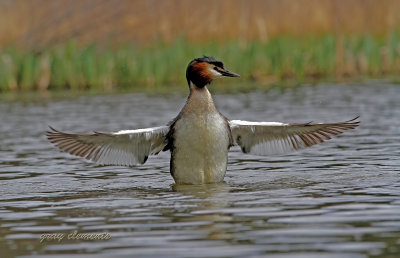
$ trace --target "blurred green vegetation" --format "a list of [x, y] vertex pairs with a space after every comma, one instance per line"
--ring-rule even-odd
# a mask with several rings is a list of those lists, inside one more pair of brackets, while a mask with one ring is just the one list
[[83, 46], [70, 42], [41, 50], [18, 49], [14, 47], [7, 47], [0, 50], [0, 91], [63, 90], [67, 89], [80, 90], [110, 91], [115, 90], [156, 91], [166, 85], [186, 85], [185, 70], [190, 59], [204, 55], [210, 55], [222, 60], [228, 69], [241, 74], [241, 81], [254, 81], [262, 87], [273, 84], [290, 83], [297, 84], [324, 81], [342, 81], [347, 79], [386, 78], [398, 80], [400, 72], [400, 32], [394, 32], [387, 36], [351, 36], [343, 37], [330, 35], [301, 37], [278, 36], [263, 43], [256, 41], [246, 42], [234, 41], [221, 44], [215, 42], [199, 44], [190, 43], [182, 39], [178, 39], [171, 43], [159, 43], [148, 46], [127, 45], [118, 47], [96, 47], [96, 45]]

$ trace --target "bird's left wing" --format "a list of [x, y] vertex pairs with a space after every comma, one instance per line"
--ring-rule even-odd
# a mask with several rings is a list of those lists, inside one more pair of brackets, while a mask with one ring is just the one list
[[252, 122], [237, 120], [231, 120], [229, 123], [234, 141], [234, 145], [239, 145], [244, 153], [250, 153], [258, 155], [263, 155], [280, 153], [284, 153], [297, 150], [320, 143], [342, 133], [346, 130], [353, 129], [359, 125], [358, 117], [345, 122], [333, 123], [319, 123], [315, 124], [311, 123], [299, 124], [295, 124], [275, 122]]
[[167, 143], [166, 136], [169, 130], [169, 126], [163, 126], [159, 127], [131, 130], [125, 130], [109, 133], [103, 133], [95, 132], [92, 134], [71, 134], [58, 131], [51, 127], [46, 134], [50, 142], [54, 144], [60, 149], [65, 152], [88, 159], [101, 164], [118, 165], [126, 165], [128, 166], [145, 163], [149, 155], [156, 155], [162, 150]]

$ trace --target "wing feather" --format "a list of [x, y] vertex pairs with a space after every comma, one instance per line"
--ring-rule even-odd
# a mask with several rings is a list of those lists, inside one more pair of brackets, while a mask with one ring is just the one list
[[273, 122], [253, 122], [237, 120], [228, 121], [230, 126], [234, 142], [234, 144], [240, 146], [244, 153], [251, 153], [259, 155], [263, 155], [279, 153], [284, 153], [301, 149], [321, 143], [332, 138], [332, 137], [340, 134], [347, 130], [356, 128], [360, 122], [358, 121], [359, 116], [346, 122], [332, 123], [312, 123], [296, 124]]
[[131, 130], [125, 130], [109, 133], [94, 132], [93, 134], [72, 134], [59, 131], [51, 127], [46, 134], [50, 142], [54, 144], [60, 149], [65, 152], [88, 159], [101, 164], [129, 165], [143, 164], [147, 159], [149, 155], [157, 155], [167, 144], [166, 136], [169, 130], [169, 126], [162, 126], [160, 127]]

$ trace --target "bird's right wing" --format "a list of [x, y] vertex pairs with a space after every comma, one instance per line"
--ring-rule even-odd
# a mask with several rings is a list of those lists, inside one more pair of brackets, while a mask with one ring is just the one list
[[258, 155], [264, 155], [280, 153], [285, 153], [297, 150], [320, 143], [342, 133], [346, 130], [353, 129], [359, 125], [358, 117], [345, 122], [333, 123], [314, 123], [295, 124], [275, 122], [253, 122], [237, 120], [229, 121], [233, 139], [235, 145], [239, 145], [244, 153], [252, 153]]
[[92, 134], [71, 134], [58, 131], [51, 127], [46, 134], [50, 142], [54, 144], [60, 149], [65, 152], [88, 159], [101, 164], [118, 165], [126, 165], [128, 166], [145, 163], [149, 155], [157, 155], [167, 144], [166, 136], [169, 130], [169, 126], [162, 126], [159, 127], [131, 130], [125, 130], [109, 133], [103, 133], [95, 132]]

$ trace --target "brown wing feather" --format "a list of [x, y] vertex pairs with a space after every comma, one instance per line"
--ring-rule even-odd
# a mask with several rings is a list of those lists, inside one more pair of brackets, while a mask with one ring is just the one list
[[91, 142], [86, 140], [85, 141], [79, 138], [85, 136], [96, 137], [98, 133], [82, 135], [65, 133], [57, 130], [50, 126], [49, 125], [50, 131], [46, 131], [46, 135], [50, 142], [57, 146], [61, 150], [70, 154], [82, 157], [96, 162], [100, 156], [97, 155], [102, 146], [98, 144], [95, 144], [95, 141]]
[[72, 134], [59, 131], [51, 127], [46, 133], [49, 141], [58, 147], [62, 151], [94, 161], [104, 164], [129, 165], [142, 164], [146, 161], [149, 155], [156, 155], [164, 148], [167, 142], [166, 135], [169, 129], [167, 126], [153, 128], [125, 131], [121, 131], [114, 133], [103, 133], [95, 132], [92, 134]]
[[251, 122], [236, 120], [230, 121], [230, 125], [235, 144], [240, 146], [245, 153], [251, 152], [252, 153], [262, 155], [274, 153], [282, 153], [300, 149], [324, 142], [332, 137], [340, 134], [347, 130], [356, 128], [360, 122], [358, 120], [359, 116], [355, 117], [355, 118], [345, 122], [335, 123], [315, 124], [311, 123], [298, 124], [294, 124], [259, 122]]

